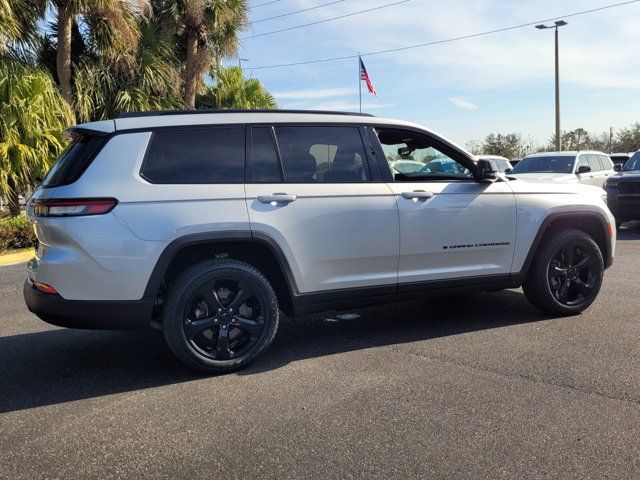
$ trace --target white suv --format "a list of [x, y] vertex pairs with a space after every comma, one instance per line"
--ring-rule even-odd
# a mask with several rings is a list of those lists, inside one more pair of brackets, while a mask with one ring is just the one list
[[[29, 262], [24, 294], [28, 308], [49, 323], [77, 328], [126, 329], [160, 326], [171, 349], [186, 365], [209, 372], [224, 372], [243, 366], [267, 348], [276, 333], [281, 311], [291, 316], [327, 310], [340, 310], [442, 293], [497, 290], [522, 286], [529, 301], [544, 311], [559, 315], [579, 313], [595, 301], [605, 270], [614, 260], [615, 223], [598, 188], [576, 185], [530, 184], [498, 175], [491, 162], [480, 160], [431, 131], [410, 123], [361, 115], [326, 112], [182, 112], [128, 114], [121, 118], [72, 127], [75, 139], [29, 201], [29, 215], [40, 241], [36, 257]], [[398, 173], [389, 166], [400, 159], [424, 164], [418, 172]]]
[[579, 183], [596, 186], [602, 188], [607, 178], [615, 174], [614, 165], [609, 156], [601, 152], [593, 151], [565, 151], [563, 152], [550, 152], [533, 154], [524, 158], [511, 170], [510, 175], [525, 181], [542, 182]]

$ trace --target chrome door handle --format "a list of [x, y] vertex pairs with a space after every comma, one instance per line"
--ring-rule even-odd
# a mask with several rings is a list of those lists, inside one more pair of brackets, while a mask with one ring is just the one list
[[269, 204], [285, 203], [289, 203], [294, 202], [297, 198], [297, 196], [284, 193], [275, 193], [270, 195], [260, 195], [256, 198], [262, 203]]
[[416, 191], [408, 192], [403, 192], [402, 191], [401, 196], [406, 199], [428, 199], [433, 197], [434, 193], [433, 192], [429, 192], [422, 190], [414, 190]]

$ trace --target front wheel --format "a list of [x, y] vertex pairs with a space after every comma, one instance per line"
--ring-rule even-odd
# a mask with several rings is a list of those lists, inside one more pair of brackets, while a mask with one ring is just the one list
[[598, 295], [603, 280], [604, 262], [599, 247], [589, 235], [579, 230], [558, 230], [547, 235], [535, 257], [523, 285], [524, 294], [532, 304], [542, 310], [552, 314], [569, 315], [580, 313], [590, 306]]
[[171, 350], [186, 366], [208, 373], [226, 373], [243, 367], [254, 359], [270, 345], [276, 333], [279, 321], [279, 311], [276, 294], [263, 274], [244, 262], [226, 259], [206, 261], [187, 269], [175, 282], [170, 289], [163, 308], [162, 317], [164, 336]]

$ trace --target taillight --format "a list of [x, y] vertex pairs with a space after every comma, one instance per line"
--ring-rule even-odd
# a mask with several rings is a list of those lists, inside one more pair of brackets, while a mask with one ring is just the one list
[[109, 213], [119, 202], [113, 198], [94, 198], [92, 199], [53, 199], [49, 200], [43, 199], [35, 200], [31, 203], [33, 214], [38, 217], [55, 217], [78, 216], [97, 215]]
[[34, 281], [33, 284], [38, 290], [44, 293], [53, 294], [58, 294], [57, 290], [53, 287], [50, 285]]

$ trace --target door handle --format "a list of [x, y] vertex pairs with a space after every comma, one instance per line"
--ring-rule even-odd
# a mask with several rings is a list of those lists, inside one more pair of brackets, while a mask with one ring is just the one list
[[433, 192], [429, 192], [422, 190], [414, 190], [416, 191], [408, 192], [403, 192], [402, 191], [401, 196], [406, 199], [428, 199], [433, 197], [434, 193]]
[[296, 200], [298, 196], [284, 193], [275, 193], [270, 195], [260, 195], [256, 198], [262, 203], [267, 204], [290, 203]]

